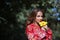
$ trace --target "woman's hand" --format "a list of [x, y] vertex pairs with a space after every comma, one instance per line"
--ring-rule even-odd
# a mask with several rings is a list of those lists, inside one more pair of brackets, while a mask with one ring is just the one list
[[46, 31], [47, 29], [48, 31], [48, 26], [46, 25], [41, 28]]

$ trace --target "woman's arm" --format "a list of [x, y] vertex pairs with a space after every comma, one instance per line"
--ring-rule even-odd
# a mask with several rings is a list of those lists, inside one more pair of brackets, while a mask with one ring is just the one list
[[26, 34], [28, 38], [28, 40], [36, 40], [36, 38], [34, 38], [34, 35], [32, 26], [28, 25], [30, 26], [27, 26], [26, 30]]
[[48, 37], [49, 39], [52, 40], [52, 31], [49, 27], [47, 31]]
[[47, 34], [42, 30], [40, 30], [40, 28], [35, 29], [35, 28], [31, 26], [27, 26], [26, 31], [27, 36], [29, 40], [40, 40], [46, 36], [45, 34]]
[[45, 32], [46, 30], [47, 36], [46, 34], [46, 39], [48, 39], [52, 40], [52, 31], [47, 25], [43, 28], [44, 30]]

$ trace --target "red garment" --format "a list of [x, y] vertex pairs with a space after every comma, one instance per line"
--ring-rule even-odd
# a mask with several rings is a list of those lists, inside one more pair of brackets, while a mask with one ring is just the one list
[[46, 31], [41, 28], [40, 27], [35, 25], [36, 24], [31, 23], [33, 24], [28, 25], [26, 28], [26, 34], [28, 38], [28, 40], [34, 40], [32, 39], [37, 40], [52, 40], [52, 32], [50, 28]]

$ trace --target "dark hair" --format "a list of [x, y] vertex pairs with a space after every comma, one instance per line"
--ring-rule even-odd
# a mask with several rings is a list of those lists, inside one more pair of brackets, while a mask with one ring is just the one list
[[32, 21], [36, 18], [37, 12], [41, 11], [43, 13], [43, 17], [45, 17], [44, 12], [44, 10], [43, 9], [39, 9], [35, 8], [36, 9], [33, 9], [29, 16], [28, 16], [26, 24], [28, 25], [34, 22]]

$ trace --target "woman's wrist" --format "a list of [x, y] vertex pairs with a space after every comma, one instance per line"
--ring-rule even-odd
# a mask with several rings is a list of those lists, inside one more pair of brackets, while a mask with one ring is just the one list
[[47, 25], [43, 27], [42, 27], [46, 32], [48, 30], [48, 26]]

